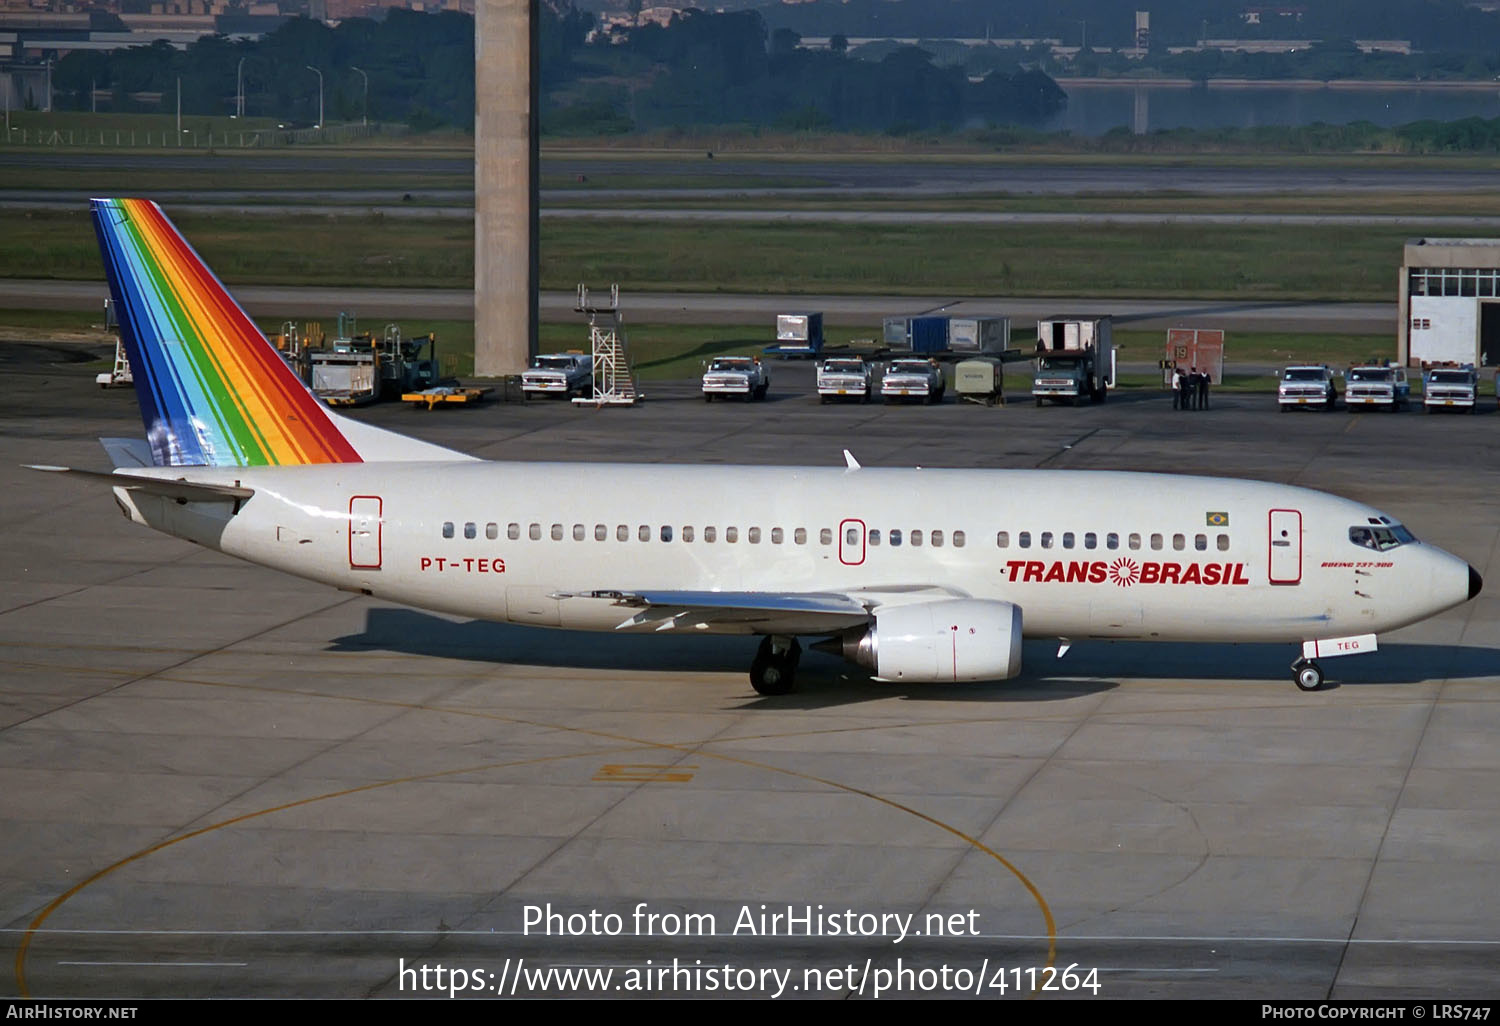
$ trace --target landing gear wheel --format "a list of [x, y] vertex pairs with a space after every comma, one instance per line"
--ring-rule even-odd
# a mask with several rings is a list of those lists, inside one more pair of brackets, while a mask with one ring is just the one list
[[1292, 664], [1293, 681], [1300, 690], [1307, 692], [1319, 690], [1324, 683], [1324, 674], [1318, 663], [1308, 659], [1299, 659]]
[[797, 665], [800, 661], [801, 647], [795, 638], [767, 637], [761, 643], [750, 668], [750, 683], [759, 694], [770, 696], [788, 694], [794, 690]]

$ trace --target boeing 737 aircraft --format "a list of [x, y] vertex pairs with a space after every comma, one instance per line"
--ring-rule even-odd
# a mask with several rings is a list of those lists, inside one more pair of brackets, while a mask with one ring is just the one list
[[349, 591], [457, 615], [578, 630], [760, 635], [749, 681], [763, 695], [791, 691], [804, 637], [869, 669], [877, 679], [903, 682], [995, 680], [1019, 674], [1022, 637], [1300, 643], [1292, 679], [1305, 691], [1323, 685], [1319, 658], [1374, 651], [1377, 636], [1477, 596], [1482, 579], [1466, 562], [1417, 540], [1395, 519], [1359, 503], [1301, 488], [1245, 480], [1093, 471], [876, 469], [859, 467], [787, 468], [487, 462], [337, 416], [308, 391], [156, 205], [140, 199], [93, 200], [93, 217], [146, 428], [146, 441], [105, 439], [115, 472], [68, 471], [108, 484], [129, 520], [238, 557]]

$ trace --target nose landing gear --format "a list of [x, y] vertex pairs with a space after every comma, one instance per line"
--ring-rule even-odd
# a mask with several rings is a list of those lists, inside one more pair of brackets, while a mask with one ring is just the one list
[[1307, 692], [1319, 690], [1324, 682], [1324, 673], [1316, 661], [1304, 658], [1300, 658], [1291, 665], [1293, 681], [1300, 690]]

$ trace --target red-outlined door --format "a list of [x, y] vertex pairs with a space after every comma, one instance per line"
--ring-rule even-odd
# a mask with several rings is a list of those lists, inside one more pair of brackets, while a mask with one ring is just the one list
[[1269, 510], [1268, 580], [1271, 584], [1292, 585], [1300, 583], [1302, 572], [1302, 519], [1300, 511], [1279, 509]]
[[349, 564], [352, 569], [380, 569], [382, 561], [382, 499], [377, 496], [355, 496], [350, 499], [348, 534]]
[[866, 547], [866, 531], [864, 521], [856, 519], [845, 519], [839, 525], [839, 557], [842, 564], [852, 566], [860, 565], [865, 561]]

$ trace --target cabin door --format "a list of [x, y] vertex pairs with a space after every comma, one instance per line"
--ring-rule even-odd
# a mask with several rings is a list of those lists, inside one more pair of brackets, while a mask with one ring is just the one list
[[1269, 515], [1269, 542], [1268, 575], [1270, 584], [1293, 585], [1300, 583], [1302, 574], [1302, 517], [1298, 510], [1270, 510]]
[[380, 569], [382, 561], [382, 499], [377, 496], [357, 496], [350, 499], [348, 533], [349, 562], [351, 569]]

